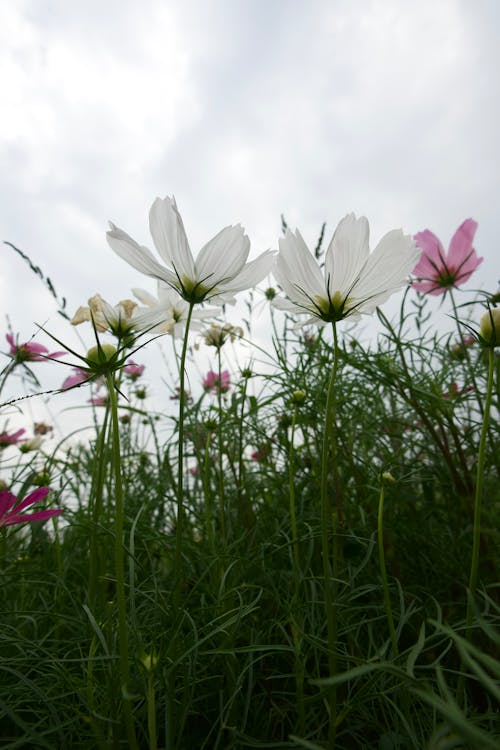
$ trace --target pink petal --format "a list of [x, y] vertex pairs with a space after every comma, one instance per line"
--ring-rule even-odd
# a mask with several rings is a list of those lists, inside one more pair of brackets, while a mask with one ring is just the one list
[[4, 526], [12, 525], [25, 522], [44, 521], [51, 517], [62, 514], [63, 510], [61, 509], [56, 509], [52, 510], [46, 510], [30, 514], [21, 514], [19, 515], [15, 514], [10, 516], [0, 524]]
[[444, 249], [439, 239], [429, 230], [427, 229], [414, 235], [415, 242], [423, 251], [420, 259], [412, 273], [419, 278], [435, 278], [439, 271], [443, 267], [445, 256]]
[[1, 518], [16, 504], [17, 498], [13, 494], [9, 492], [3, 487], [0, 491], [0, 526], [1, 524]]
[[449, 266], [455, 269], [459, 268], [466, 260], [474, 250], [472, 245], [477, 226], [477, 222], [471, 219], [466, 219], [457, 230], [451, 239], [448, 254], [448, 260]]
[[45, 498], [49, 492], [49, 488], [45, 487], [41, 487], [36, 490], [24, 498], [15, 508], [15, 512], [16, 514], [23, 510], [27, 507]]
[[412, 281], [412, 287], [416, 290], [425, 294], [429, 294], [435, 296], [440, 296], [446, 292], [446, 287], [441, 286], [435, 281], [430, 280], [420, 282]]

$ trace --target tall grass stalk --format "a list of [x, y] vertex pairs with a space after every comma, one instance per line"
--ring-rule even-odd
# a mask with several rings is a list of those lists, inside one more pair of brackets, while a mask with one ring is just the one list
[[478, 450], [476, 482], [474, 506], [473, 545], [468, 589], [469, 593], [466, 615], [466, 637], [470, 639], [473, 616], [474, 599], [477, 587], [480, 551], [481, 525], [486, 448], [493, 391], [495, 360], [494, 347], [488, 347], [488, 371], [483, 420]]
[[125, 587], [124, 556], [124, 501], [122, 479], [118, 405], [113, 372], [107, 372], [106, 378], [111, 409], [112, 431], [112, 442], [114, 477], [115, 517], [115, 565], [118, 626], [119, 658], [120, 680], [124, 718], [129, 748], [133, 750], [138, 750], [130, 694], [130, 675], [128, 641], [127, 606]]
[[380, 488], [378, 512], [378, 544], [380, 573], [382, 581], [384, 599], [384, 603], [389, 630], [392, 644], [393, 653], [396, 658], [399, 654], [399, 651], [392, 613], [387, 576], [385, 561], [384, 545], [383, 524], [384, 497], [385, 493], [384, 482], [386, 478], [382, 475]]
[[[321, 489], [320, 493], [321, 519], [321, 532], [324, 590], [327, 627], [327, 639], [329, 672], [331, 677], [335, 676], [337, 665], [336, 651], [337, 647], [337, 609], [334, 601], [337, 588], [335, 579], [332, 575], [330, 540], [332, 536], [332, 515], [333, 511], [328, 490], [328, 481], [331, 455], [334, 463], [336, 459], [335, 448], [336, 431], [335, 427], [336, 413], [336, 403], [335, 394], [338, 365], [338, 340], [336, 323], [333, 322], [333, 353], [334, 359], [327, 394], [321, 458]], [[337, 690], [335, 686], [328, 690], [329, 721], [328, 742], [329, 750], [333, 749], [335, 744], [337, 713]], [[333, 572], [337, 570], [338, 554], [338, 538], [334, 538], [333, 556]], [[337, 513], [340, 500], [336, 495]]]
[[186, 358], [190, 325], [191, 320], [194, 307], [194, 303], [190, 301], [185, 326], [185, 330], [181, 355], [179, 373], [180, 377], [179, 404], [178, 437], [177, 476], [177, 505], [176, 528], [175, 554], [174, 565], [174, 575], [177, 591], [181, 582], [182, 572], [182, 544], [184, 529], [184, 426], [186, 395], [185, 389], [186, 375]]

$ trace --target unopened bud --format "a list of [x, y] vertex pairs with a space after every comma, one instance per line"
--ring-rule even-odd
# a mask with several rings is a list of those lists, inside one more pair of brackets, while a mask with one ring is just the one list
[[292, 402], [297, 405], [303, 404], [306, 398], [306, 393], [302, 390], [295, 390], [292, 394]]
[[104, 343], [99, 346], [94, 346], [88, 351], [86, 356], [87, 360], [96, 364], [101, 364], [112, 359], [116, 352], [116, 347], [111, 344]]
[[383, 471], [382, 478], [383, 480], [390, 483], [395, 483], [396, 481], [392, 474], [388, 471], [384, 472]]
[[500, 346], [500, 307], [498, 308], [490, 308], [482, 317], [480, 323], [480, 334], [482, 338], [482, 342], [485, 346], [492, 347]]

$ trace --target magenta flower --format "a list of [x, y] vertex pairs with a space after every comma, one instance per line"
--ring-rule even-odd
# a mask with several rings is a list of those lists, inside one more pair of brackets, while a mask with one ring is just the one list
[[64, 355], [68, 352], [62, 351], [49, 353], [48, 349], [41, 344], [32, 341], [21, 344], [16, 343], [13, 334], [6, 334], [6, 339], [10, 347], [9, 354], [17, 363], [43, 361], [49, 358], [56, 358]]
[[123, 367], [123, 371], [128, 377], [133, 382], [139, 378], [143, 373], [145, 369], [145, 365], [138, 365], [130, 359], [127, 364]]
[[71, 388], [87, 381], [91, 377], [90, 373], [80, 368], [73, 368], [73, 375], [69, 375], [64, 381], [61, 386], [61, 389], [64, 390]]
[[107, 395], [97, 395], [88, 400], [88, 404], [89, 403], [95, 406], [104, 406], [108, 403], [108, 399]]
[[472, 245], [477, 226], [476, 222], [472, 219], [466, 219], [452, 237], [447, 255], [440, 241], [429, 229], [417, 233], [414, 237], [418, 247], [423, 251], [420, 260], [412, 271], [419, 281], [413, 281], [413, 287], [418, 291], [434, 295], [442, 295], [447, 291], [466, 282], [484, 259], [479, 257]]
[[203, 381], [203, 386], [206, 391], [211, 391], [216, 393], [220, 390], [221, 393], [227, 393], [230, 389], [230, 375], [229, 371], [225, 370], [220, 373], [220, 379], [218, 373], [211, 370], [207, 372], [207, 373]]
[[12, 525], [27, 522], [42, 521], [62, 513], [62, 509], [45, 510], [29, 514], [21, 512], [31, 505], [45, 498], [49, 492], [49, 488], [45, 487], [40, 487], [21, 501], [11, 493], [4, 488], [0, 489], [0, 527]]
[[5, 448], [12, 445], [16, 445], [24, 434], [26, 430], [24, 429], [19, 429], [14, 433], [10, 433], [4, 432], [0, 434], [0, 449]]

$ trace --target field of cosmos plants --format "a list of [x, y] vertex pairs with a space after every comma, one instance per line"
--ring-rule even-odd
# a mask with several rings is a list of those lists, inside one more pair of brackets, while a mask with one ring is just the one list
[[[69, 315], [51, 282], [29, 256], [8, 242], [3, 252], [17, 252], [46, 285], [69, 323], [83, 331], [90, 348], [77, 351], [47, 329], [6, 333], [1, 374], [0, 455], [0, 747], [5, 748], [217, 750], [269, 748], [412, 750], [495, 750], [500, 744], [500, 590], [498, 574], [500, 499], [500, 295], [496, 289], [464, 291], [482, 259], [473, 245], [477, 223], [465, 219], [446, 246], [428, 229], [409, 236], [392, 229], [370, 252], [368, 220], [347, 215], [328, 241], [323, 229], [313, 249], [284, 223], [278, 248], [247, 262], [251, 243], [240, 225], [226, 227], [193, 256], [175, 199], [155, 199], [149, 214], [154, 253], [112, 223], [106, 237], [112, 252], [157, 283], [157, 295], [135, 287], [130, 298], [111, 305], [99, 292]], [[27, 404], [43, 395], [55, 412], [61, 391], [85, 401], [90, 426], [86, 438], [55, 439], [49, 422], [29, 423]], [[141, 350], [169, 337], [176, 359], [152, 407]], [[272, 331], [265, 346], [252, 339], [251, 320], [257, 309]], [[363, 315], [378, 318], [378, 335], [365, 344], [356, 333]], [[48, 393], [43, 380], [47, 367], [61, 370], [61, 388]], [[236, 325], [226, 317], [238, 295], [249, 314]], [[212, 365], [201, 378], [195, 373], [203, 350], [210, 352]], [[397, 294], [400, 312], [390, 320], [382, 305]], [[246, 366], [236, 366], [235, 348], [244, 345], [250, 354]], [[53, 339], [50, 350], [37, 339]]]

